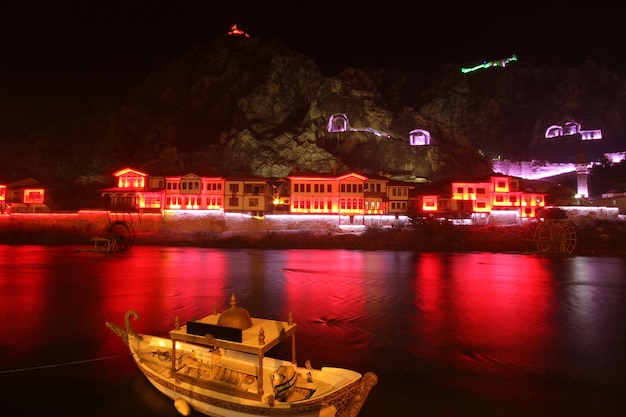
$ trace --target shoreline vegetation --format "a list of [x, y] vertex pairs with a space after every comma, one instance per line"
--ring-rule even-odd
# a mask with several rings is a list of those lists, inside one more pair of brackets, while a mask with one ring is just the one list
[[[477, 252], [538, 253], [534, 234], [537, 227], [536, 223], [506, 226], [494, 225], [454, 225], [448, 222], [428, 221], [408, 227], [398, 228], [382, 228], [370, 227], [358, 232], [339, 232], [322, 230], [276, 231], [225, 233], [202, 231], [175, 231], [145, 232], [136, 234], [133, 245], [172, 246], [182, 246], [231, 249], [345, 249], [356, 250], [409, 250], [421, 252]], [[576, 244], [571, 255], [626, 256], [626, 221], [596, 220], [574, 225]], [[19, 245], [77, 245], [88, 248], [94, 235], [78, 229], [69, 229], [54, 225], [44, 226], [7, 225], [0, 229], [0, 244]]]

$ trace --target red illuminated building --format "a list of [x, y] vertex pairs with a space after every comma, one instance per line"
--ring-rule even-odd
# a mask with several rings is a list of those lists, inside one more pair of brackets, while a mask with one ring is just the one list
[[50, 211], [49, 207], [44, 203], [45, 197], [45, 189], [38, 181], [32, 178], [26, 178], [26, 179], [8, 184], [4, 185], [0, 184], [0, 214], [17, 213], [41, 213]]
[[[277, 180], [254, 176], [245, 176], [233, 178], [209, 177], [192, 173], [175, 176], [153, 176], [132, 168], [125, 168], [114, 172], [115, 186], [101, 190], [102, 205], [104, 209], [115, 211], [128, 211], [161, 213], [165, 211], [199, 210], [209, 210], [227, 213], [245, 213], [260, 218], [267, 214], [325, 214], [353, 216], [376, 215], [407, 216], [414, 206], [418, 213], [445, 217], [453, 215], [488, 214], [497, 211], [517, 212], [518, 218], [534, 218], [538, 208], [545, 207], [545, 194], [520, 190], [519, 178], [504, 176], [493, 176], [489, 182], [452, 182], [450, 194], [416, 194], [416, 184], [392, 180], [385, 176], [366, 176], [356, 173], [341, 174], [297, 173]], [[44, 201], [45, 190], [34, 179], [28, 179], [20, 182], [0, 186], [0, 206], [4, 215], [10, 212], [50, 212]]]

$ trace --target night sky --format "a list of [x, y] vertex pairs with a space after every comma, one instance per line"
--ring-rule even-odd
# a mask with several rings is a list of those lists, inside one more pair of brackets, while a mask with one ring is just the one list
[[449, 1], [363, 1], [355, 2], [323, 1], [246, 1], [226, 0], [223, 5], [214, 0], [148, 1], [89, 1], [13, 2], [3, 6], [0, 19], [0, 43], [2, 62], [0, 69], [0, 143], [59, 120], [79, 117], [102, 103], [118, 103], [130, 87], [193, 46], [226, 33], [234, 23], [252, 36], [283, 40], [289, 47], [312, 57], [328, 76], [348, 66], [394, 67], [426, 74], [434, 73], [444, 63], [470, 67], [486, 60], [502, 59], [516, 54], [520, 60], [539, 65], [575, 65], [592, 60], [623, 75], [626, 71], [626, 58], [622, 44], [626, 39], [621, 13], [617, 9], [593, 3], [581, 6], [533, 5], [540, 2], [502, 2], [497, 5], [477, 5], [473, 2], [457, 3]]

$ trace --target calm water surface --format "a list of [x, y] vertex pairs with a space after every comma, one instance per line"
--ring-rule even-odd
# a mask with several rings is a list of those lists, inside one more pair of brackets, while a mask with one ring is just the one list
[[104, 325], [107, 320], [122, 325], [125, 310], [136, 309], [141, 317], [133, 326], [137, 331], [165, 335], [173, 326], [176, 315], [183, 321], [210, 314], [215, 303], [220, 311], [227, 307], [232, 292], [251, 315], [285, 320], [290, 311], [299, 326], [297, 339], [298, 363], [310, 359], [314, 366], [337, 366], [378, 373], [379, 379], [359, 416], [489, 417], [626, 416], [626, 258], [609, 257], [545, 257], [533, 255], [476, 253], [438, 254], [409, 252], [326, 250], [231, 250], [167, 247], [136, 247], [128, 254], [106, 254], [78, 251], [79, 247], [0, 246], [0, 416], [178, 416], [171, 401], [157, 392], [137, 370], [123, 342]]

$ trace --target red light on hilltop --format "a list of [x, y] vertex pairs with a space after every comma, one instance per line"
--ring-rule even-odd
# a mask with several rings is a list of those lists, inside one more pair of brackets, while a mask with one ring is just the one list
[[241, 30], [237, 28], [237, 26], [236, 24], [232, 26], [230, 31], [226, 34], [228, 35], [231, 36], [245, 36], [246, 38], [250, 35]]

